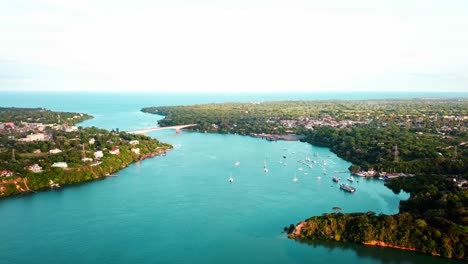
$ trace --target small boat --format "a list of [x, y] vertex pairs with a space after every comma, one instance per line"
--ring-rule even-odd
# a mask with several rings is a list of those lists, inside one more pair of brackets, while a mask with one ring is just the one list
[[233, 165], [238, 166], [240, 165], [240, 162], [238, 161]]
[[294, 182], [297, 182], [299, 180], [296, 175], [296, 173], [293, 179]]
[[266, 159], [264, 162], [264, 172], [267, 173], [268, 171], [267, 164], [266, 163]]
[[345, 183], [344, 184], [340, 184], [340, 189], [341, 189], [348, 192], [354, 193], [356, 190], [355, 188]]
[[228, 183], [232, 183], [234, 180], [232, 176], [232, 174], [231, 174], [228, 181], [230, 182]]
[[315, 177], [318, 179], [316, 180], [321, 180], [321, 177], [319, 176]]
[[354, 177], [353, 176], [349, 176], [351, 177], [347, 178], [348, 181], [353, 182], [354, 182]]
[[333, 182], [339, 182], [339, 178], [335, 177], [332, 178]]

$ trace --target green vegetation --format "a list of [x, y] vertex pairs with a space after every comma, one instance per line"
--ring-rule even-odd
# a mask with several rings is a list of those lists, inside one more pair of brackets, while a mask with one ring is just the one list
[[166, 117], [160, 121], [160, 126], [168, 126], [194, 123], [199, 124], [191, 129], [202, 131], [250, 135], [262, 133], [275, 134], [297, 133], [305, 135], [303, 141], [322, 146], [328, 147], [339, 156], [354, 163], [356, 170], [365, 170], [372, 168], [380, 171], [468, 176], [468, 133], [465, 126], [468, 121], [468, 102], [464, 99], [417, 99], [401, 100], [327, 101], [299, 101], [209, 104], [186, 106], [143, 107], [144, 112], [159, 114]]
[[376, 215], [372, 212], [347, 214], [337, 213], [326, 214], [309, 218], [294, 231], [294, 226], [289, 228], [291, 238], [303, 240], [326, 240], [345, 241], [413, 250], [432, 255], [439, 255], [444, 257], [468, 260], [468, 234], [467, 230], [468, 222], [468, 192], [458, 187], [452, 182], [441, 176], [418, 176], [393, 179], [385, 184], [395, 192], [399, 192], [401, 188], [411, 194], [411, 199], [400, 202], [400, 213], [395, 215]]
[[468, 141], [468, 135], [458, 136], [445, 136], [434, 134], [417, 134], [407, 128], [401, 128], [395, 125], [383, 127], [376, 122], [371, 122], [370, 124], [354, 126], [349, 128], [317, 127], [313, 130], [304, 131], [305, 137], [303, 141], [316, 145], [328, 147], [340, 157], [349, 161], [356, 165], [352, 170], [366, 170], [372, 168], [380, 171], [393, 172], [404, 172], [418, 174], [461, 175], [468, 179], [468, 146], [463, 143]]
[[[47, 120], [59, 114], [48, 110], [38, 109], [16, 109], [0, 112], [0, 119], [22, 125], [14, 128], [9, 127], [0, 131], [0, 171], [10, 172], [14, 175], [0, 177], [0, 197], [6, 197], [53, 186], [57, 184], [61, 185], [74, 184], [97, 179], [110, 175], [136, 161], [162, 153], [171, 148], [170, 145], [162, 143], [155, 139], [142, 135], [134, 135], [123, 132], [109, 131], [93, 127], [87, 128], [76, 128], [69, 131], [69, 125], [45, 127], [23, 123], [17, 120], [24, 118], [25, 113], [29, 113], [39, 120]], [[61, 118], [68, 116], [73, 120], [83, 120], [89, 116], [73, 113], [60, 113]], [[45, 136], [39, 140], [26, 141], [17, 139], [22, 138], [31, 133]], [[61, 162], [66, 162], [67, 168], [53, 167], [52, 165]], [[34, 173], [29, 167], [35, 164], [42, 168]], [[12, 115], [10, 114], [19, 110], [22, 114]], [[118, 150], [118, 153], [111, 154], [111, 150]], [[102, 150], [102, 157], [95, 154]], [[42, 112], [46, 115], [45, 119], [41, 117]], [[77, 115], [81, 118], [72, 118]]]
[[0, 122], [14, 122], [16, 126], [20, 126], [24, 122], [31, 123], [54, 124], [64, 124], [73, 125], [92, 118], [92, 116], [85, 114], [69, 112], [56, 112], [52, 111], [42, 108], [17, 108], [11, 107], [7, 108], [3, 107], [0, 107]]

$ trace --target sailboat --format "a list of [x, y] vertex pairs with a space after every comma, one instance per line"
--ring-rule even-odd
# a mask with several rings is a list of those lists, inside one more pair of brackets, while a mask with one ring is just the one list
[[233, 165], [238, 166], [240, 165], [240, 162], [238, 161]]
[[231, 174], [228, 181], [230, 182], [228, 183], [232, 183], [234, 180], [232, 176], [232, 172]]
[[264, 162], [264, 172], [267, 173], [268, 171], [267, 164], [266, 163], [266, 159]]
[[293, 179], [294, 182], [297, 182], [298, 181], [298, 177], [297, 179], [296, 172]]

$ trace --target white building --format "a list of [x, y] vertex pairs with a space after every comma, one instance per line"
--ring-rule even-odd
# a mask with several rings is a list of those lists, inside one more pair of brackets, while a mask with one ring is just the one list
[[78, 131], [78, 127], [74, 126], [68, 126], [70, 127], [65, 127], [64, 131], [67, 132], [73, 132]]
[[95, 143], [95, 139], [94, 138], [90, 138], [92, 139], [89, 139], [89, 144], [91, 144], [91, 145]]
[[8, 177], [13, 176], [13, 172], [8, 170], [1, 170], [0, 173], [0, 177]]
[[101, 151], [98, 151], [94, 152], [94, 157], [97, 159], [99, 159], [103, 157], [103, 152]]
[[54, 163], [53, 163], [51, 167], [65, 168], [69, 167], [68, 166], [66, 162], [56, 162]]
[[51, 154], [55, 154], [63, 152], [59, 149], [57, 148], [49, 150], [50, 155]]
[[120, 150], [118, 148], [114, 148], [110, 151], [108, 152], [111, 154], [116, 155], [120, 154]]
[[22, 138], [18, 140], [20, 141], [28, 142], [37, 141], [44, 141], [45, 139], [45, 138], [44, 134], [38, 133], [36, 134], [31, 134], [26, 136], [26, 138]]
[[94, 160], [91, 158], [86, 157], [81, 159], [83, 160], [81, 161], [86, 162], [90, 162]]
[[131, 151], [138, 155], [140, 154], [140, 149], [138, 148], [132, 148]]
[[139, 141], [137, 140], [132, 140], [128, 143], [131, 145], [138, 145], [139, 143]]

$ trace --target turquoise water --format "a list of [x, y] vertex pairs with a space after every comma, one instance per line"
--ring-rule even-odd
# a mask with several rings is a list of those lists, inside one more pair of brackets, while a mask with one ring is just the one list
[[[281, 232], [284, 226], [298, 222], [310, 216], [332, 211], [331, 207], [340, 206], [344, 212], [367, 211], [390, 214], [397, 212], [400, 199], [407, 199], [407, 194], [395, 195], [379, 181], [362, 179], [352, 184], [358, 189], [354, 195], [342, 191], [330, 180], [333, 175], [345, 178], [349, 175], [337, 171], [344, 171], [351, 165], [326, 149], [299, 142], [271, 142], [259, 139], [234, 135], [205, 134], [190, 132], [176, 134], [172, 131], [160, 131], [149, 134], [176, 147], [165, 157], [158, 157], [134, 164], [119, 172], [116, 177], [23, 197], [0, 200], [0, 213], [2, 224], [0, 254], [1, 263], [308, 263], [454, 263], [450, 261], [409, 252], [340, 243], [324, 243], [304, 244], [288, 239]], [[250, 101], [261, 95], [238, 96], [224, 95], [181, 97], [173, 95], [119, 95], [89, 94], [26, 94], [3, 93], [3, 105], [38, 106], [59, 110], [86, 112], [95, 115], [95, 119], [84, 122], [82, 126], [94, 126], [106, 128], [134, 129], [154, 125], [160, 117], [139, 112], [140, 107], [156, 105], [200, 103], [223, 101]], [[320, 162], [327, 161], [327, 175], [319, 165], [311, 169], [297, 162], [307, 156]], [[269, 168], [269, 173], [264, 173], [263, 167], [265, 160]], [[235, 181], [229, 185], [228, 180], [231, 173]], [[295, 184], [292, 180], [295, 174], [300, 179]], [[294, 99], [305, 95], [290, 95]]]

